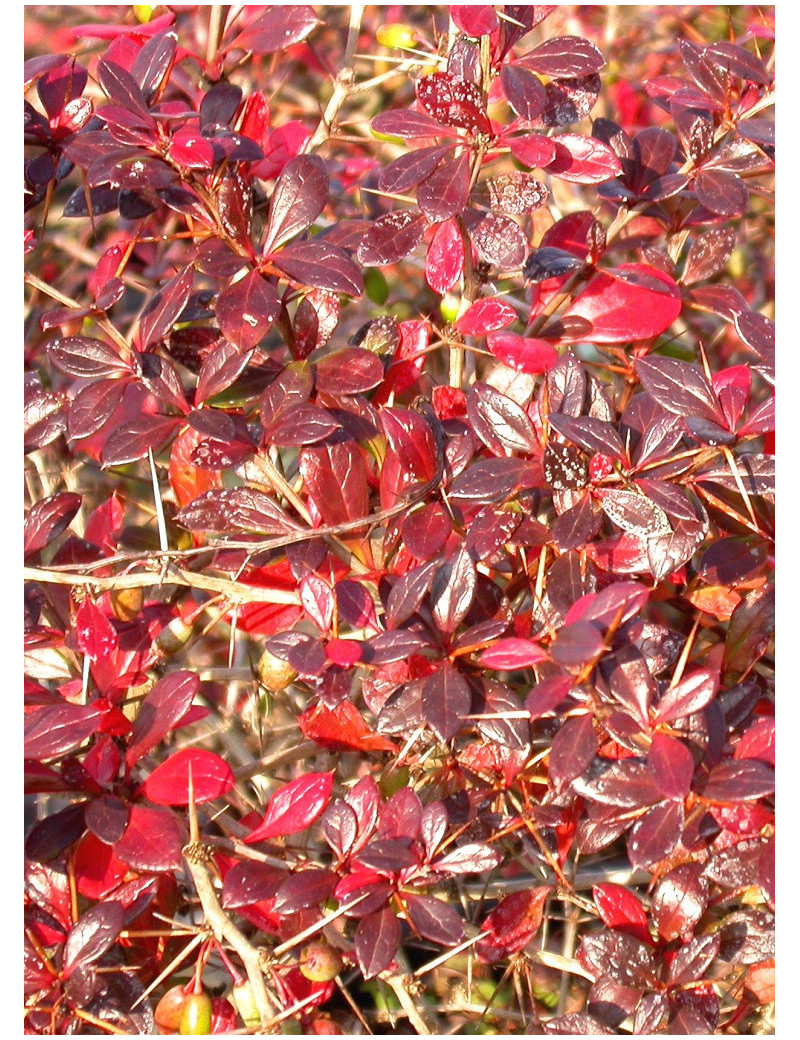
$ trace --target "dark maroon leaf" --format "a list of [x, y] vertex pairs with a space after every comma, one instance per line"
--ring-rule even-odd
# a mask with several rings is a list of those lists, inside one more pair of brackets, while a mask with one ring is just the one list
[[248, 51], [258, 55], [270, 54], [284, 49], [305, 39], [320, 21], [310, 5], [266, 5], [261, 11], [233, 41], [227, 45], [226, 50], [239, 50]]
[[[552, 80], [545, 85], [545, 108], [534, 125], [550, 128], [561, 128], [577, 122], [589, 116], [597, 101], [601, 86], [601, 78], [596, 74], [589, 74], [581, 77]], [[537, 165], [545, 166], [549, 164], [545, 162]], [[554, 147], [553, 158], [555, 158], [555, 145]]]
[[763, 360], [769, 360], [774, 357], [775, 345], [775, 325], [773, 321], [760, 313], [750, 310], [746, 310], [740, 313], [734, 313], [733, 319], [737, 332], [744, 343], [758, 354]]
[[636, 808], [661, 802], [661, 794], [655, 784], [645, 763], [634, 759], [625, 759], [612, 765], [596, 778], [576, 777], [573, 782], [575, 790], [583, 796], [608, 806], [617, 806], [621, 808]]
[[249, 860], [243, 860], [234, 864], [225, 876], [221, 901], [225, 908], [237, 908], [273, 898], [278, 888], [287, 876], [284, 871], [260, 862]]
[[172, 30], [155, 34], [146, 41], [137, 55], [131, 67], [131, 75], [138, 84], [147, 103], [152, 102], [171, 66], [177, 50], [177, 36]]
[[85, 823], [88, 829], [101, 841], [108, 845], [114, 845], [122, 836], [128, 823], [130, 814], [130, 806], [115, 796], [106, 795], [101, 797], [92, 799], [86, 807]]
[[383, 135], [412, 139], [454, 135], [428, 114], [412, 110], [399, 110], [381, 113], [372, 120], [371, 127], [374, 132]]
[[583, 968], [595, 979], [607, 976], [622, 985], [644, 988], [649, 988], [656, 983], [656, 968], [651, 951], [648, 946], [629, 935], [619, 932], [608, 931], [593, 935], [587, 935], [582, 938], [576, 956]]
[[422, 704], [426, 720], [438, 737], [444, 742], [451, 740], [459, 731], [465, 716], [469, 713], [471, 704], [471, 691], [462, 674], [446, 659], [441, 666], [426, 679], [422, 689]]
[[556, 151], [555, 159], [547, 167], [548, 172], [567, 181], [586, 184], [599, 184], [618, 176], [622, 171], [621, 162], [612, 150], [596, 139], [576, 134], [565, 134], [552, 138]]
[[713, 768], [703, 791], [703, 798], [712, 803], [722, 803], [752, 800], [770, 796], [774, 791], [775, 782], [774, 769], [762, 761], [754, 759], [724, 761]]
[[576, 621], [561, 628], [549, 648], [550, 657], [568, 670], [575, 671], [580, 670], [588, 663], [599, 657], [606, 648], [600, 630], [589, 621]]
[[750, 200], [745, 182], [736, 174], [718, 170], [701, 170], [693, 182], [697, 200], [713, 213], [726, 217], [738, 217], [746, 212]]
[[387, 664], [406, 659], [429, 644], [427, 640], [416, 634], [406, 630], [398, 629], [381, 633], [370, 640], [368, 646], [368, 661], [375, 666]]
[[252, 271], [242, 279], [225, 289], [217, 298], [215, 310], [220, 329], [226, 337], [239, 348], [246, 351], [256, 346], [271, 329], [280, 312], [281, 306], [275, 287], [256, 271]]
[[105, 427], [122, 401], [127, 385], [127, 381], [119, 379], [113, 380], [99, 380], [83, 385], [70, 401], [67, 424], [69, 440], [77, 440], [91, 436]]
[[389, 193], [402, 193], [414, 188], [432, 174], [448, 153], [452, 151], [453, 145], [436, 145], [413, 150], [408, 152], [394, 160], [381, 170], [378, 182], [379, 190]]
[[433, 559], [401, 576], [393, 586], [386, 602], [386, 621], [390, 629], [395, 629], [415, 613], [431, 586], [434, 574], [437, 569], [437, 564]]
[[339, 424], [327, 410], [313, 405], [300, 405], [292, 414], [284, 414], [282, 418], [271, 424], [264, 434], [264, 443], [282, 447], [297, 447], [318, 442], [333, 434], [340, 428]]
[[307, 446], [300, 451], [299, 466], [307, 492], [326, 523], [337, 524], [368, 516], [369, 498], [365, 465], [358, 445], [347, 440], [332, 444]]
[[518, 63], [530, 68], [541, 74], [555, 79], [581, 76], [599, 71], [605, 64], [602, 54], [595, 45], [583, 37], [571, 36], [550, 38], [520, 59]]
[[81, 496], [72, 492], [62, 492], [37, 501], [27, 512], [24, 525], [24, 552], [26, 556], [36, 553], [49, 544], [65, 531], [78, 512], [82, 500]]
[[365, 979], [373, 978], [390, 966], [397, 952], [401, 938], [400, 924], [391, 909], [386, 908], [378, 912], [369, 914], [361, 919], [354, 935], [354, 948], [358, 967]]
[[719, 673], [714, 670], [706, 668], [696, 668], [665, 692], [658, 706], [655, 718], [655, 722], [671, 722], [682, 717], [699, 711], [713, 700], [719, 687]]
[[467, 396], [467, 411], [477, 434], [491, 450], [497, 454], [516, 451], [534, 454], [540, 447], [533, 425], [524, 410], [515, 402], [485, 383], [477, 382]]
[[65, 978], [69, 978], [76, 969], [95, 962], [103, 956], [116, 940], [123, 926], [124, 916], [123, 906], [119, 902], [110, 901], [96, 904], [84, 913], [72, 927], [67, 937], [63, 952], [63, 973]]
[[683, 800], [689, 792], [694, 771], [694, 760], [687, 746], [679, 740], [656, 732], [653, 738], [647, 759], [649, 767], [658, 786], [666, 798], [677, 800]]
[[399, 872], [417, 864], [417, 854], [410, 846], [408, 837], [379, 839], [371, 842], [358, 852], [357, 857], [358, 863], [371, 870], [386, 874]]
[[97, 65], [97, 77], [101, 86], [111, 101], [140, 120], [143, 126], [155, 129], [155, 122], [150, 114], [148, 106], [142, 91], [129, 72], [119, 65], [102, 59]]
[[283, 169], [273, 192], [269, 218], [263, 245], [263, 253], [266, 255], [311, 226], [328, 201], [329, 181], [326, 163], [317, 155], [301, 155], [289, 160]]
[[696, 925], [705, 913], [709, 896], [709, 884], [702, 876], [702, 865], [694, 863], [680, 865], [667, 873], [658, 883], [653, 894], [651, 906], [651, 915], [662, 940], [669, 943], [677, 939], [685, 942], [693, 933]]
[[147, 695], [141, 705], [136, 717], [126, 754], [126, 762], [129, 768], [168, 734], [186, 713], [199, 689], [200, 681], [194, 673], [186, 671], [176, 671], [160, 679]]
[[140, 353], [134, 350], [132, 360], [133, 371], [153, 396], [158, 398], [162, 404], [174, 408], [183, 413], [189, 409], [187, 404], [180, 375], [171, 361], [154, 353]]
[[[589, 479], [588, 463], [585, 454], [571, 445], [561, 444], [553, 440], [546, 445], [543, 456], [543, 473], [545, 481], [556, 491], [575, 490], [585, 487]], [[555, 419], [557, 413], [553, 413], [550, 418]]]
[[481, 219], [471, 230], [471, 239], [481, 259], [503, 271], [521, 268], [528, 252], [528, 240], [522, 229], [511, 217], [497, 213], [491, 213]]
[[677, 987], [693, 981], [702, 978], [719, 952], [721, 939], [720, 934], [714, 935], [700, 935], [696, 936], [680, 949], [670, 967], [667, 979], [667, 985]]
[[624, 462], [626, 453], [620, 436], [615, 426], [591, 416], [582, 416], [574, 418], [553, 413], [549, 418], [550, 424], [556, 431], [579, 447], [592, 454], [601, 453]]
[[188, 266], [170, 280], [160, 291], [150, 298], [139, 319], [139, 340], [142, 350], [146, 349], [150, 344], [165, 337], [171, 330], [173, 325], [183, 310], [190, 296], [192, 285], [192, 267]]
[[157, 415], [125, 423], [114, 431], [106, 442], [102, 452], [102, 462], [105, 467], [124, 465], [144, 457], [151, 448], [155, 453], [168, 441], [180, 425], [181, 421], [178, 417], [166, 417]]
[[430, 222], [444, 221], [460, 213], [466, 204], [470, 183], [470, 167], [469, 152], [463, 151], [457, 158], [445, 160], [424, 180], [417, 186], [417, 203]]
[[558, 793], [563, 792], [575, 777], [585, 772], [594, 759], [598, 744], [591, 713], [568, 720], [557, 732], [551, 743], [549, 759], [549, 779], [554, 791]]
[[760, 859], [767, 843], [763, 838], [750, 838], [729, 846], [713, 854], [708, 861], [703, 872], [705, 877], [726, 889], [739, 889], [758, 884], [758, 871]]
[[452, 530], [452, 521], [440, 503], [433, 502], [425, 505], [405, 517], [401, 524], [401, 536], [408, 551], [421, 560], [431, 558], [440, 552]]
[[275, 899], [273, 908], [276, 913], [283, 915], [293, 914], [302, 909], [317, 906], [324, 902], [332, 895], [338, 881], [338, 876], [331, 870], [311, 867], [290, 875], [280, 886], [275, 894]]
[[345, 251], [324, 241], [312, 240], [305, 242], [294, 242], [285, 247], [271, 257], [273, 264], [288, 275], [294, 282], [316, 288], [349, 295], [355, 297], [362, 294], [364, 288], [361, 273]]
[[395, 263], [402, 259], [412, 251], [422, 238], [427, 222], [424, 215], [413, 210], [398, 210], [387, 214], [372, 223], [358, 246], [357, 259], [364, 266], [383, 266]]
[[382, 362], [376, 354], [362, 347], [345, 347], [323, 357], [316, 365], [316, 386], [318, 391], [333, 395], [360, 394], [372, 389], [382, 381], [384, 373]]
[[424, 938], [441, 946], [454, 946], [462, 940], [464, 935], [463, 923], [460, 916], [453, 907], [439, 899], [427, 896], [407, 895], [405, 899], [409, 923]]
[[[519, 117], [527, 121], [533, 121], [541, 114], [545, 107], [546, 101], [545, 89], [539, 77], [518, 63], [510, 65], [504, 65], [501, 71], [501, 81], [506, 99]], [[537, 162], [535, 166], [541, 166], [545, 164]]]
[[719, 272], [729, 260], [735, 244], [735, 234], [731, 227], [711, 228], [693, 241], [689, 251], [681, 280], [684, 285], [691, 285], [710, 277]]
[[531, 174], [519, 171], [510, 173], [491, 178], [486, 182], [492, 209], [512, 215], [521, 215], [540, 208], [547, 202], [548, 190], [545, 184]]
[[709, 44], [704, 51], [704, 57], [717, 65], [726, 72], [745, 80], [760, 84], [768, 84], [773, 81], [762, 60], [749, 52], [742, 47], [726, 41]]
[[95, 378], [114, 375], [129, 371], [129, 366], [112, 347], [100, 340], [83, 337], [70, 337], [55, 339], [48, 345], [48, 353], [53, 365], [61, 371], [74, 376], [84, 378]]
[[[441, 632], [452, 635], [466, 616], [475, 595], [477, 580], [477, 573], [468, 552], [463, 547], [438, 569], [433, 579], [431, 591], [431, 607], [433, 619]], [[427, 699], [423, 693], [423, 703]]]
[[58, 756], [81, 746], [99, 727], [102, 715], [98, 708], [88, 705], [71, 704], [65, 703], [41, 707], [26, 715], [24, 731], [24, 753], [26, 758], [42, 760]]
[[680, 841], [685, 822], [684, 807], [683, 802], [667, 801], [651, 807], [636, 822], [629, 833], [627, 843], [628, 857], [633, 867], [648, 867], [666, 859]]
[[197, 406], [228, 388], [243, 372], [253, 356], [252, 350], [243, 351], [226, 340], [221, 339], [204, 358], [198, 377], [198, 382], [194, 400]]
[[498, 866], [502, 858], [496, 849], [482, 843], [468, 843], [450, 850], [431, 864], [431, 869], [439, 873], [451, 875], [481, 874], [489, 871]]
[[321, 819], [322, 830], [324, 838], [335, 854], [341, 861], [353, 847], [359, 832], [359, 821], [353, 808], [344, 801], [336, 801], [327, 807]]
[[684, 416], [695, 416], [719, 422], [724, 420], [720, 412], [712, 386], [701, 369], [697, 366], [674, 358], [659, 357], [650, 359], [639, 359], [636, 363], [636, 371], [646, 390], [663, 408], [672, 413]]
[[447, 127], [457, 127], [467, 130], [470, 134], [483, 133], [491, 133], [491, 125], [485, 111], [485, 101], [479, 88], [474, 84], [455, 77], [445, 72], [438, 72], [431, 75], [422, 77], [417, 81], [416, 88], [417, 98], [427, 112], [437, 121]]

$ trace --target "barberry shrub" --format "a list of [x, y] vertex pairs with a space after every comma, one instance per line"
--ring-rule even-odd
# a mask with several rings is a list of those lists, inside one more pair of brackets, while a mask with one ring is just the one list
[[774, 995], [773, 453], [773, 14], [769, 6], [385, 6], [139, 5], [26, 9], [25, 646], [25, 1030], [30, 1033], [741, 1033], [767, 1031]]

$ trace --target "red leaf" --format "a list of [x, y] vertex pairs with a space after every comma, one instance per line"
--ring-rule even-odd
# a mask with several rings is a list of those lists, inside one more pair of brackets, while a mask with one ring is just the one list
[[299, 466], [309, 498], [327, 524], [336, 524], [365, 517], [369, 509], [369, 495], [365, 465], [359, 447], [352, 441], [342, 441], [337, 443], [304, 447], [299, 455]]
[[78, 647], [91, 661], [99, 661], [107, 658], [116, 651], [119, 645], [119, 638], [116, 630], [107, 617], [101, 613], [91, 600], [85, 599], [78, 609], [76, 617], [76, 636]]
[[511, 637], [498, 640], [481, 654], [479, 661], [482, 667], [509, 671], [528, 667], [547, 659], [547, 653], [533, 640]]
[[592, 893], [601, 918], [607, 927], [627, 933], [645, 943], [652, 943], [652, 938], [649, 931], [647, 915], [638, 898], [626, 887], [612, 883], [601, 883], [593, 887]]
[[552, 139], [541, 135], [528, 134], [523, 136], [511, 138], [508, 143], [512, 154], [521, 164], [530, 169], [543, 168], [547, 167], [556, 159], [556, 146]]
[[609, 147], [596, 139], [577, 134], [565, 134], [551, 138], [556, 150], [556, 157], [547, 167], [548, 172], [565, 180], [578, 183], [593, 184], [602, 183], [622, 174], [622, 168], [619, 158]]
[[220, 329], [227, 338], [242, 350], [248, 350], [256, 346], [272, 327], [280, 312], [281, 306], [275, 287], [256, 271], [252, 272], [220, 293], [216, 303], [216, 314]]
[[562, 319], [580, 318], [590, 323], [590, 328], [566, 340], [579, 341], [589, 340], [600, 343], [620, 343], [648, 339], [664, 332], [681, 312], [681, 294], [673, 279], [657, 269], [641, 264], [624, 264], [610, 270], [597, 272], [564, 315]]
[[397, 751], [397, 746], [391, 741], [371, 731], [353, 703], [345, 700], [331, 709], [320, 702], [298, 717], [298, 726], [305, 736], [326, 749], [340, 751], [346, 750], [365, 751]]
[[191, 774], [195, 802], [203, 802], [222, 796], [234, 786], [234, 776], [228, 764], [219, 756], [211, 752], [196, 748], [186, 748], [175, 753], [157, 767], [147, 778], [141, 786], [138, 793], [157, 805], [187, 805], [189, 801], [189, 778]]
[[457, 27], [466, 35], [472, 38], [477, 38], [483, 35], [491, 34], [499, 25], [495, 9], [490, 5], [476, 4], [474, 5], [450, 5], [450, 14]]
[[118, 858], [136, 870], [160, 872], [176, 870], [181, 866], [183, 841], [179, 825], [173, 813], [165, 809], [134, 805], [131, 809], [129, 822], [121, 839], [116, 843], [114, 851]]
[[647, 758], [648, 765], [659, 788], [667, 799], [683, 800], [689, 792], [694, 771], [694, 760], [688, 747], [681, 741], [663, 734], [655, 733]]
[[543, 339], [529, 338], [513, 333], [500, 333], [487, 336], [487, 347], [500, 362], [514, 369], [532, 374], [540, 374], [548, 371], [556, 364], [559, 356], [552, 342]]
[[469, 308], [455, 323], [455, 329], [464, 335], [478, 336], [504, 328], [513, 323], [517, 317], [515, 310], [510, 305], [501, 299], [489, 297], [477, 300]]
[[551, 886], [542, 886], [511, 894], [503, 899], [485, 920], [482, 931], [488, 930], [490, 934], [480, 940], [476, 945], [476, 952], [480, 960], [486, 963], [492, 963], [524, 948], [532, 939], [541, 925], [545, 900], [551, 891]]
[[672, 722], [679, 718], [699, 711], [712, 701], [719, 687], [719, 672], [705, 668], [697, 668], [688, 674], [679, 682], [667, 690], [660, 701], [654, 722]]
[[272, 795], [262, 822], [243, 841], [248, 844], [259, 842], [274, 837], [290, 835], [303, 830], [317, 820], [324, 810], [330, 799], [333, 783], [333, 772], [308, 774], [281, 787]]
[[425, 276], [429, 286], [437, 293], [444, 294], [456, 284], [462, 275], [465, 255], [463, 239], [456, 220], [451, 218], [438, 225], [427, 249], [425, 265]]

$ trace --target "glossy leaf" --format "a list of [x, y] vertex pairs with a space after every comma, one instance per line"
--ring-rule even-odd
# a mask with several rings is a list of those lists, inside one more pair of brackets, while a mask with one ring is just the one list
[[248, 350], [256, 346], [272, 328], [280, 312], [281, 304], [274, 286], [254, 270], [221, 293], [216, 302], [216, 314], [220, 329], [229, 340], [242, 350]]
[[321, 816], [330, 799], [333, 782], [333, 772], [328, 773], [310, 773], [278, 788], [271, 797], [262, 821], [244, 840], [248, 845], [273, 838], [294, 834], [305, 829]]
[[190, 777], [194, 801], [201, 802], [222, 796], [234, 786], [234, 776], [228, 764], [216, 754], [199, 748], [186, 748], [176, 752], [163, 762], [149, 775], [141, 786], [140, 791], [149, 801], [159, 805], [188, 805], [190, 800]]
[[380, 217], [371, 225], [358, 246], [357, 259], [364, 266], [383, 266], [395, 263], [410, 253], [420, 241], [426, 226], [425, 216], [412, 210], [397, 210]]
[[359, 969], [365, 979], [373, 978], [389, 967], [393, 960], [400, 945], [401, 933], [400, 925], [392, 910], [387, 908], [361, 918], [353, 939], [356, 959]]
[[581, 318], [589, 323], [589, 331], [576, 337], [578, 341], [587, 340], [603, 343], [620, 343], [647, 339], [659, 335], [669, 327], [681, 311], [681, 300], [678, 288], [670, 277], [652, 268], [639, 264], [624, 264], [614, 269], [596, 273], [563, 317]]
[[511, 368], [532, 374], [541, 374], [551, 369], [558, 361], [558, 354], [553, 344], [547, 340], [525, 337], [512, 333], [496, 333], [487, 337], [487, 347], [499, 361]]
[[426, 720], [439, 739], [444, 742], [451, 740], [459, 731], [465, 716], [469, 713], [471, 704], [471, 694], [469, 686], [463, 676], [449, 661], [445, 662], [427, 678], [422, 688], [422, 703]]

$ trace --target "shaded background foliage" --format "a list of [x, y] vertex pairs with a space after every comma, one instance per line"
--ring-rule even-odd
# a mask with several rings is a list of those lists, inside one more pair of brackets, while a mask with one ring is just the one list
[[27, 8], [25, 98], [25, 529], [26, 1029], [31, 1032], [274, 1032], [745, 1033], [769, 1028], [773, 999], [774, 827], [773, 13], [771, 8], [482, 5], [460, 7], [150, 6]]

